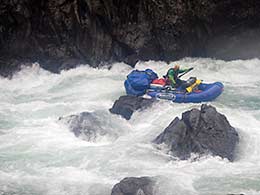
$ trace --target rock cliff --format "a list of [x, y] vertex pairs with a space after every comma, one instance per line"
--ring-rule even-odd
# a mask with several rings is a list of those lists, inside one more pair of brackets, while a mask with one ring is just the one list
[[223, 1], [205, 0], [99, 0], [2, 0], [0, 6], [0, 73], [5, 76], [20, 68], [17, 64], [37, 61], [44, 68], [54, 72], [58, 72], [63, 69], [71, 68], [80, 63], [87, 63], [94, 67], [100, 65], [104, 62], [123, 61], [133, 66], [137, 60], [148, 60], [148, 59], [169, 61], [188, 56], [195, 57], [215, 57], [225, 59], [260, 57], [260, 42], [258, 36], [260, 29], [260, 2], [256, 0], [249, 1], [239, 0], [229, 0]]

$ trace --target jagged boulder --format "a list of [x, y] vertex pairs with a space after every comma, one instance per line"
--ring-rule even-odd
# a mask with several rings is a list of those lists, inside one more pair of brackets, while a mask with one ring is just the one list
[[169, 147], [172, 154], [177, 157], [181, 159], [186, 159], [190, 157], [191, 153], [204, 154], [210, 154], [219, 156], [223, 158], [227, 158], [228, 160], [233, 161], [235, 157], [235, 148], [239, 141], [239, 136], [235, 129], [229, 123], [226, 117], [222, 114], [218, 113], [216, 109], [212, 106], [203, 104], [201, 107], [201, 110], [193, 109], [182, 114], [182, 120], [176, 117], [170, 124], [154, 141], [154, 143], [159, 144], [163, 143]]
[[125, 178], [113, 187], [111, 194], [112, 195], [155, 195], [154, 190], [155, 182], [154, 178], [148, 177], [139, 177], [141, 178], [133, 177], [128, 177], [126, 178]]
[[118, 125], [117, 121], [111, 122], [113, 121], [109, 118], [109, 114], [106, 114], [98, 112], [83, 112], [81, 113], [76, 115], [72, 115], [64, 117], [60, 117], [59, 120], [63, 122], [64, 124], [68, 125], [69, 129], [74, 133], [76, 137], [80, 137], [87, 141], [92, 142], [96, 142], [105, 137], [107, 139], [105, 140], [110, 140], [112, 141], [118, 138], [122, 132], [123, 131], [119, 129], [123, 129], [125, 128], [121, 128], [117, 129], [115, 124], [117, 123]]
[[130, 119], [134, 111], [144, 109], [152, 105], [156, 100], [152, 99], [146, 99], [138, 96], [134, 96], [126, 95], [125, 96], [121, 96], [118, 100], [116, 100], [113, 106], [109, 111], [114, 114], [118, 114], [122, 116], [124, 118], [128, 120]]

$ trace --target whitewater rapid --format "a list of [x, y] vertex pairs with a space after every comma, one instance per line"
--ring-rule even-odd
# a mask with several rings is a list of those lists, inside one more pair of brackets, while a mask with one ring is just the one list
[[[232, 163], [227, 160], [216, 157], [206, 156], [197, 161], [190, 160], [182, 161], [175, 160], [169, 155], [153, 146], [151, 142], [176, 116], [180, 117], [181, 113], [192, 108], [199, 108], [201, 104], [181, 104], [162, 101], [141, 112], [135, 112], [129, 122], [118, 116], [110, 114], [108, 110], [119, 97], [125, 94], [123, 83], [127, 74], [133, 69], [122, 63], [114, 63], [111, 68], [106, 67], [98, 69], [84, 66], [57, 74], [53, 74], [40, 68], [37, 63], [32, 67], [24, 68], [14, 76], [12, 80], [0, 78], [0, 195], [109, 195], [113, 186], [125, 177], [160, 176], [160, 187], [157, 191], [162, 195], [222, 195], [230, 193], [252, 195], [260, 194], [260, 70], [260, 60], [256, 59], [231, 61], [227, 62], [219, 60], [195, 58], [186, 58], [182, 60], [170, 63], [150, 61], [146, 62], [140, 62], [136, 65], [137, 69], [151, 68], [161, 76], [165, 74], [169, 68], [176, 64], [186, 67], [194, 67], [193, 71], [183, 77], [195, 76], [205, 82], [222, 81], [225, 87], [223, 94], [215, 101], [210, 103], [228, 118], [230, 124], [236, 128], [240, 137], [236, 161]], [[90, 143], [75, 137], [68, 127], [58, 121], [59, 117], [79, 113], [84, 111], [95, 112], [105, 119], [107, 128], [118, 132], [119, 136], [117, 139], [110, 139], [105, 137], [95, 143]]]

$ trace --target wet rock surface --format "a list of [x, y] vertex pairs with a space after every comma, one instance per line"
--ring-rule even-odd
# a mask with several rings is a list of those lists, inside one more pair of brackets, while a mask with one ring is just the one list
[[186, 159], [190, 157], [192, 153], [201, 154], [210, 154], [219, 156], [223, 158], [226, 158], [231, 161], [235, 160], [235, 149], [239, 141], [239, 136], [235, 129], [229, 123], [225, 116], [217, 112], [213, 106], [203, 104], [201, 107], [201, 110], [193, 109], [182, 114], [182, 120], [176, 117], [170, 124], [154, 141], [155, 143], [160, 144], [165, 144], [170, 150], [173, 155], [181, 159]]
[[125, 128], [116, 128], [117, 126], [116, 125], [117, 121], [115, 121], [110, 118], [109, 119], [109, 114], [98, 112], [83, 112], [78, 114], [62, 117], [58, 119], [65, 124], [68, 125], [69, 129], [73, 132], [76, 137], [79, 137], [89, 142], [96, 142], [102, 139], [102, 138], [106, 138], [106, 140], [110, 140], [113, 141], [117, 139], [123, 132], [121, 130]]
[[159, 0], [155, 1], [145, 0], [108, 0], [104, 1], [100, 0], [22, 0], [16, 1], [2, 0], [0, 6], [0, 74], [4, 76], [9, 75], [18, 69], [20, 63], [31, 62], [38, 62], [44, 68], [53, 72], [74, 67], [78, 64], [88, 64], [94, 67], [98, 66], [102, 62], [123, 61], [133, 66], [139, 60], [163, 60], [167, 61], [179, 59], [186, 56], [197, 57], [215, 57], [223, 59], [245, 59], [255, 57], [260, 57], [260, 42], [259, 38], [260, 24], [260, 1], [254, 0], [249, 2], [242, 0], [215, 1], [209, 0]]
[[135, 96], [125, 95], [126, 96], [122, 96], [117, 100], [116, 100], [112, 108], [109, 110], [111, 113], [120, 115], [124, 118], [128, 120], [130, 119], [134, 111], [141, 110], [149, 107], [154, 103], [157, 101], [153, 99], [145, 99], [139, 96]]
[[133, 177], [127, 177], [129, 178], [125, 178], [113, 187], [111, 194], [112, 195], [155, 195], [154, 190], [155, 183], [154, 178], [148, 177], [139, 177], [141, 178]]

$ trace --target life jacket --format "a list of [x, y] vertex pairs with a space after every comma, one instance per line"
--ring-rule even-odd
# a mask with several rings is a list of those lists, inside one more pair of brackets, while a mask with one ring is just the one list
[[174, 71], [174, 75], [173, 76], [175, 81], [178, 79], [179, 69], [178, 70], [174, 70], [174, 68], [170, 68], [167, 72], [166, 76], [167, 80], [169, 78], [169, 74], [171, 70]]

